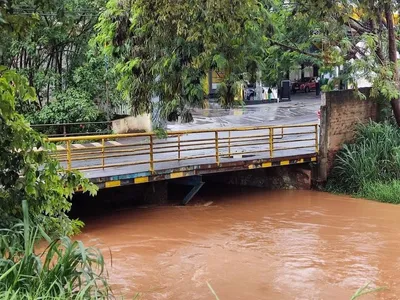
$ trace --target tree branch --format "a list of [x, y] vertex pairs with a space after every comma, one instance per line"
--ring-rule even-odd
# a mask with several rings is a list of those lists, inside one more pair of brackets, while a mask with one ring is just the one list
[[271, 39], [272, 40], [270, 40], [272, 44], [279, 46], [286, 49], [287, 50], [295, 52], [309, 56], [314, 58], [321, 59], [322, 59], [322, 56], [320, 54], [308, 52], [300, 49], [297, 47], [293, 47]]
[[357, 20], [351, 17], [349, 19], [349, 25], [352, 29], [356, 30], [361, 36], [363, 33], [367, 33], [371, 32], [371, 29], [363, 24]]

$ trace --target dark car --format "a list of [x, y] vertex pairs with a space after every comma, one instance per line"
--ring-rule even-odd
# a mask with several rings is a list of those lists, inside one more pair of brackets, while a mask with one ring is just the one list
[[292, 92], [295, 93], [298, 91], [302, 91], [306, 93], [310, 92], [311, 90], [315, 90], [316, 88], [316, 81], [314, 77], [304, 77], [304, 78], [300, 80], [293, 83], [292, 86]]

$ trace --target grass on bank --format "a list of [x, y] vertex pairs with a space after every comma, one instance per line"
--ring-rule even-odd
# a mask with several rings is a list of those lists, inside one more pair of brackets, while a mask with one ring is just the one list
[[[66, 237], [55, 240], [49, 238], [39, 225], [33, 226], [30, 222], [26, 200], [23, 203], [24, 221], [10, 229], [0, 229], [0, 299], [33, 299], [109, 299], [112, 295], [106, 280], [103, 257], [97, 249], [87, 248], [79, 241], [73, 241]], [[36, 254], [35, 245], [40, 238], [47, 239], [48, 247], [43, 252]]]
[[376, 200], [387, 203], [400, 204], [400, 180], [393, 180], [388, 182], [379, 182], [381, 181], [373, 182], [369, 182], [364, 184], [361, 191], [356, 195], [360, 197], [372, 200]]
[[396, 126], [388, 122], [382, 123], [370, 122], [370, 123], [358, 126], [356, 136], [353, 144], [346, 144], [337, 154], [331, 174], [327, 186], [328, 191], [349, 194], [377, 201], [400, 204], [400, 129]]

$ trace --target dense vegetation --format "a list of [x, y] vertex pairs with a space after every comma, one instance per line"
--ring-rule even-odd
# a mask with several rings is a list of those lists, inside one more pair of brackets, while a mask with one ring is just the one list
[[[94, 28], [100, 12], [107, 5], [105, 0], [29, 1], [16, 0], [18, 1], [1, 1], [0, 6], [1, 19], [0, 54], [0, 64], [26, 77], [30, 86], [34, 88], [37, 101], [31, 103], [21, 102], [17, 99], [16, 106], [18, 112], [23, 113], [33, 123], [73, 122], [105, 120], [112, 117], [113, 106], [121, 103], [121, 97], [116, 88], [117, 78], [113, 70], [113, 61], [106, 56], [99, 53], [99, 49], [91, 45], [89, 41], [94, 35]], [[78, 117], [74, 111], [82, 108], [87, 108]], [[54, 106], [43, 111], [48, 106]], [[51, 112], [57, 112], [56, 116]]]
[[[8, 299], [87, 299], [108, 299], [111, 294], [106, 281], [103, 258], [100, 252], [96, 249], [84, 247], [80, 241], [72, 241], [67, 237], [63, 236], [52, 240], [44, 231], [42, 227], [31, 223], [27, 205], [27, 201], [23, 201], [23, 222], [16, 224], [9, 229], [0, 229], [0, 252], [1, 256], [0, 267], [0, 299]], [[45, 239], [41, 247], [36, 244], [39, 239]]]
[[341, 151], [337, 154], [331, 176], [328, 182], [328, 189], [337, 192], [351, 194], [369, 199], [399, 204], [400, 202], [400, 129], [396, 126], [389, 122], [381, 123], [372, 122], [366, 125], [360, 125], [358, 129], [354, 143], [345, 145]]
[[26, 79], [12, 71], [1, 68], [0, 73], [0, 84], [2, 91], [0, 95], [0, 130], [1, 134], [0, 145], [0, 199], [1, 203], [0, 212], [0, 227], [8, 228], [22, 216], [21, 201], [28, 200], [29, 208], [35, 222], [43, 224], [46, 229], [50, 229], [54, 232], [65, 233], [69, 234], [79, 229], [82, 224], [78, 221], [71, 221], [66, 214], [72, 204], [68, 201], [78, 187], [93, 194], [97, 188], [78, 173], [63, 170], [58, 162], [50, 156], [49, 150], [54, 149], [55, 146], [48, 143], [38, 133], [31, 129], [23, 117], [15, 111], [15, 105], [16, 101], [34, 101], [35, 97], [33, 89], [29, 87]]
[[[78, 124], [65, 126], [68, 134], [89, 132], [90, 133], [98, 131], [104, 132], [107, 128], [107, 124], [105, 122], [108, 118], [91, 99], [88, 93], [72, 88], [70, 88], [65, 91], [56, 95], [57, 101], [52, 101], [42, 109], [40, 111], [28, 114], [27, 117], [31, 124], [55, 124], [76, 123]], [[35, 129], [47, 135], [54, 134], [63, 134], [64, 127], [60, 126], [45, 126], [41, 127], [36, 127]], [[86, 122], [103, 122], [105, 123], [81, 124]]]
[[173, 111], [190, 121], [190, 109], [195, 106], [201, 106], [205, 97], [203, 81], [211, 68], [225, 75], [219, 91], [219, 102], [225, 106], [233, 105], [238, 88], [245, 82], [261, 79], [274, 85], [299, 63], [317, 64], [326, 72], [340, 66], [340, 75], [331, 83], [346, 82], [351, 86], [357, 87], [357, 79], [361, 77], [372, 81], [374, 95], [380, 94], [391, 103], [397, 120], [400, 125], [399, 76], [397, 66], [396, 39], [398, 27], [394, 24], [394, 13], [399, 7], [398, 1], [382, 0], [375, 1], [363, 0], [351, 1], [347, 0], [331, 1], [298, 0], [294, 1], [271, 0], [221, 1], [216, 2], [186, 1], [126, 1], [110, 0], [97, 25], [98, 32], [95, 40], [100, 45], [105, 45], [103, 53], [111, 57], [117, 62], [115, 68], [121, 75], [119, 87], [133, 105], [136, 113], [152, 110], [151, 96], [157, 94], [161, 96], [161, 105], [166, 116]]
[[308, 0], [284, 1], [280, 0], [212, 1], [128, 1], [120, 0], [6, 1], [2, 0], [0, 7], [2, 18], [2, 34], [0, 38], [0, 63], [26, 76], [30, 86], [34, 87], [38, 101], [30, 105], [17, 103], [18, 111], [30, 116], [30, 120], [42, 123], [46, 121], [78, 122], [82, 119], [70, 114], [64, 114], [62, 119], [55, 118], [50, 113], [44, 112], [36, 119], [37, 112], [53, 101], [61, 102], [57, 106], [63, 106], [67, 95], [74, 91], [70, 104], [76, 100], [75, 107], [79, 107], [79, 99], [85, 98], [100, 110], [105, 110], [104, 119], [112, 118], [112, 107], [129, 104], [135, 114], [152, 111], [155, 107], [150, 98], [156, 94], [161, 96], [161, 111], [163, 116], [181, 116], [183, 120], [191, 121], [191, 108], [206, 105], [206, 77], [210, 69], [216, 70], [224, 76], [218, 95], [221, 105], [228, 106], [236, 104], [235, 97], [243, 83], [262, 79], [266, 83], [274, 85], [287, 76], [288, 71], [302, 63], [319, 65], [324, 72], [342, 65], [338, 79], [354, 85], [358, 77], [370, 78], [376, 94], [380, 93], [393, 104], [393, 111], [400, 111], [398, 90], [399, 82], [395, 53], [397, 28], [394, 24], [394, 13], [398, 8], [398, 2], [385, 0], [374, 1], [364, 0], [316, 1]]
[[[78, 231], [83, 224], [78, 220], [71, 220], [67, 215], [71, 205], [69, 201], [76, 189], [80, 188], [85, 192], [96, 193], [96, 187], [78, 173], [63, 170], [60, 164], [48, 153], [55, 147], [43, 139], [38, 133], [31, 129], [22, 116], [16, 112], [16, 102], [35, 101], [34, 89], [29, 86], [26, 78], [4, 67], [0, 67], [0, 130], [1, 134], [0, 145], [0, 245], [0, 299], [106, 299], [110, 293], [105, 278], [103, 258], [98, 250], [86, 248], [78, 241], [73, 242], [66, 236]], [[37, 241], [44, 238], [48, 244], [41, 254], [37, 254], [38, 248]], [[46, 232], [52, 233], [50, 238]]]
[[237, 1], [228, 1], [224, 0], [215, 2], [191, 0], [183, 1], [156, 1], [140, 0], [132, 2], [111, 0], [107, 5], [107, 10], [101, 15], [96, 40], [101, 45], [107, 45], [104, 49], [105, 54], [116, 58], [118, 63], [116, 67], [121, 76], [119, 84], [126, 96], [132, 100], [136, 114], [145, 111], [150, 112], [152, 107], [151, 98], [154, 94], [160, 95], [164, 116], [175, 112], [185, 120], [191, 120], [190, 109], [194, 107], [201, 107], [206, 97], [204, 86], [207, 82], [206, 77], [211, 69], [217, 70], [225, 75], [219, 89], [219, 101], [224, 106], [232, 106], [242, 81], [253, 77], [262, 62], [263, 51], [266, 47], [263, 31], [267, 30], [268, 20], [266, 9], [255, 0]]

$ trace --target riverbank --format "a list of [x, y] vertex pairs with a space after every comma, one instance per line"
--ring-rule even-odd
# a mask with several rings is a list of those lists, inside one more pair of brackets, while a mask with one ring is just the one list
[[267, 191], [262, 189], [216, 186], [205, 185], [201, 193], [195, 198], [190, 206], [128, 207], [123, 210], [109, 211], [105, 214], [85, 218], [86, 226], [83, 233], [78, 238], [89, 244], [101, 247], [106, 258], [110, 279], [114, 292], [118, 295], [132, 296], [137, 292], [141, 293], [142, 299], [214, 299], [207, 285], [208, 281], [221, 299], [284, 299], [303, 298], [350, 299], [356, 290], [369, 282], [376, 286], [384, 286], [389, 289], [378, 294], [383, 299], [395, 299], [400, 292], [400, 288], [397, 284], [397, 250], [400, 246], [400, 235], [396, 229], [400, 224], [400, 207], [396, 206], [315, 191]]

